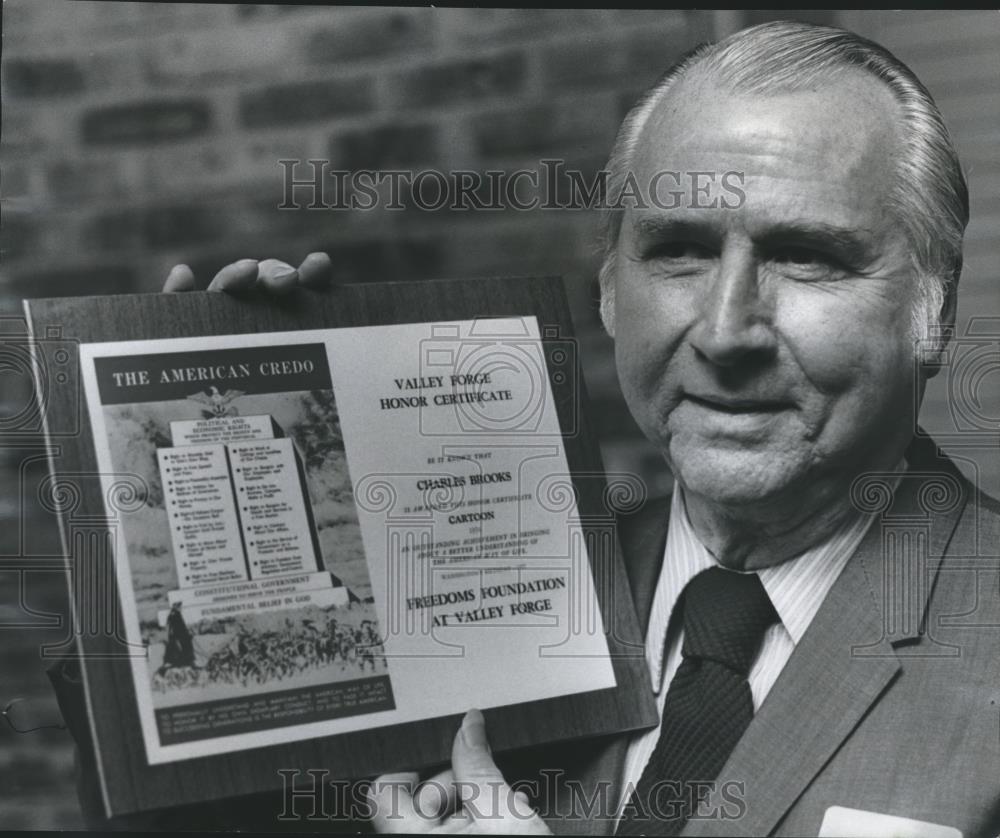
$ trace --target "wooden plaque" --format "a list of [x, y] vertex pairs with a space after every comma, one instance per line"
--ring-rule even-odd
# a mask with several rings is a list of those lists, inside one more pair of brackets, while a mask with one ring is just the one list
[[[108, 521], [92, 431], [80, 386], [78, 346], [97, 342], [230, 335], [232, 348], [240, 347], [240, 335], [303, 330], [528, 316], [536, 316], [555, 403], [617, 687], [485, 710], [487, 726], [494, 751], [649, 727], [657, 722], [640, 633], [615, 535], [614, 520], [635, 498], [616, 499], [605, 478], [598, 443], [588, 416], [584, 384], [573, 348], [573, 329], [562, 283], [558, 278], [497, 279], [345, 285], [323, 292], [300, 289], [281, 300], [257, 294], [237, 298], [223, 293], [184, 293], [29, 300], [25, 305], [36, 348], [38, 380], [52, 451], [52, 484], [63, 488], [60, 523], [69, 562], [72, 599], [78, 605], [93, 601], [94, 587], [110, 581], [106, 613], [76, 614], [77, 645], [85, 675], [88, 709], [109, 816], [279, 789], [278, 769], [327, 768], [332, 777], [359, 778], [391, 771], [417, 769], [446, 763], [461, 714], [150, 766], [147, 761], [127, 654], [134, 654], [114, 632], [123, 617], [114, 579], [99, 564], [109, 558]], [[429, 691], [447, 690], [447, 684], [427, 684]]]

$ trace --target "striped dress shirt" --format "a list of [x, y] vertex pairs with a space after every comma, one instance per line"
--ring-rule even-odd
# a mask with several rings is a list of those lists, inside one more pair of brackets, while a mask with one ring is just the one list
[[[848, 519], [828, 539], [790, 560], [756, 571], [781, 620], [768, 629], [748, 677], [755, 713], [759, 708], [847, 562], [856, 550], [872, 522], [873, 515], [858, 515]], [[683, 630], [679, 625], [667, 636], [671, 614], [686, 584], [698, 573], [716, 564], [716, 560], [695, 534], [685, 509], [682, 489], [678, 483], [673, 491], [663, 564], [655, 593], [646, 636], [645, 653], [661, 719], [668, 687], [681, 661]], [[655, 748], [661, 730], [657, 727], [635, 735], [628, 749], [624, 769], [622, 798], [619, 802], [619, 817]], [[897, 483], [906, 465], [902, 461], [897, 468]]]

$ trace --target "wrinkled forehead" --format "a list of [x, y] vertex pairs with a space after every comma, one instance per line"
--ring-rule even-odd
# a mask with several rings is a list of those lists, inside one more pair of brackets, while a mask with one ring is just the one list
[[891, 165], [898, 154], [900, 142], [899, 106], [886, 84], [859, 70], [835, 70], [799, 88], [762, 89], [760, 84], [746, 91], [719, 79], [710, 69], [695, 68], [661, 98], [641, 129], [633, 161], [636, 167], [708, 167], [756, 160], [779, 160], [788, 166], [803, 165], [824, 166], [843, 176]]
[[745, 195], [738, 213], [764, 213], [786, 217], [805, 216], [827, 223], [888, 224], [889, 196], [893, 189], [901, 143], [897, 103], [885, 84], [859, 71], [839, 71], [824, 81], [796, 90], [742, 91], [721, 84], [709, 74], [697, 70], [677, 83], [657, 104], [639, 133], [631, 168], [638, 184], [664, 183], [663, 172], [677, 172], [669, 180], [687, 198], [677, 205], [688, 207], [698, 204], [696, 191], [711, 179], [718, 184], [726, 173], [736, 173]]

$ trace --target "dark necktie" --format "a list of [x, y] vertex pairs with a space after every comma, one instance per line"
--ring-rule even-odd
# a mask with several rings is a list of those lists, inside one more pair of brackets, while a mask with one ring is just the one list
[[747, 677], [767, 628], [779, 619], [758, 576], [713, 567], [702, 572], [689, 582], [682, 595], [684, 637], [681, 661], [665, 698], [660, 734], [656, 747], [625, 809], [617, 830], [619, 836], [648, 834], [678, 835], [696, 807], [708, 784], [715, 780], [754, 715], [752, 697]]

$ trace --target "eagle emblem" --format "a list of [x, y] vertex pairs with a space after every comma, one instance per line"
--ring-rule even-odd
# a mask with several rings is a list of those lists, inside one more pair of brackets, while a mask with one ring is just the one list
[[216, 386], [210, 386], [210, 393], [199, 392], [189, 396], [187, 398], [204, 406], [202, 410], [202, 417], [206, 419], [218, 418], [238, 415], [238, 410], [230, 403], [239, 396], [244, 395], [245, 391], [230, 389], [221, 394]]

